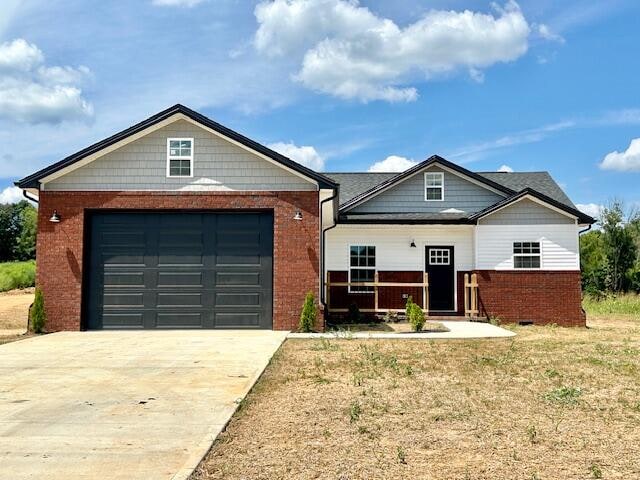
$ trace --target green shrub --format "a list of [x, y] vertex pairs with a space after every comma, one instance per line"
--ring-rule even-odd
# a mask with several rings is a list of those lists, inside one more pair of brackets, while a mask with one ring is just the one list
[[412, 297], [410, 296], [407, 301], [406, 308], [406, 315], [407, 319], [410, 324], [413, 331], [418, 332], [422, 330], [424, 326], [425, 322], [425, 316], [423, 311], [421, 307], [416, 304], [412, 302]]
[[0, 291], [6, 291], [21, 288], [31, 287], [35, 285], [35, 261], [31, 260], [30, 261], [18, 262], [12, 262], [0, 263]]
[[312, 292], [308, 292], [306, 295], [301, 314], [300, 316], [299, 331], [304, 332], [312, 332], [314, 327], [317, 315], [317, 311], [315, 301], [315, 297]]
[[44, 303], [44, 297], [42, 291], [38, 288], [35, 292], [35, 296], [33, 305], [31, 307], [29, 315], [30, 317], [30, 322], [32, 330], [36, 333], [41, 333], [44, 331], [46, 322], [46, 315]]

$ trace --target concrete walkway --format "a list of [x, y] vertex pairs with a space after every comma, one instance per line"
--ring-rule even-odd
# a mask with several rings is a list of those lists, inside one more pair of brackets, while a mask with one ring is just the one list
[[290, 333], [287, 338], [347, 338], [364, 339], [368, 338], [375, 339], [469, 339], [492, 338], [501, 338], [512, 337], [516, 335], [515, 333], [505, 329], [488, 323], [461, 321], [437, 321], [441, 324], [448, 328], [450, 332], [432, 332], [410, 333], [380, 332], [338, 332], [316, 333]]
[[197, 331], [67, 332], [37, 337], [0, 346], [0, 479], [46, 478], [50, 480], [65, 479], [186, 479], [202, 458], [286, 337], [286, 332], [258, 331]]

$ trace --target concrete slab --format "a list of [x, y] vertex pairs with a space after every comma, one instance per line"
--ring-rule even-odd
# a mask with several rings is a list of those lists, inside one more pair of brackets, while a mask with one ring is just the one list
[[200, 461], [286, 337], [286, 332], [258, 331], [107, 331], [103, 332], [63, 332], [0, 345], [0, 479], [46, 478], [51, 480], [64, 479], [186, 479]]
[[500, 327], [487, 323], [463, 321], [439, 321], [437, 322], [442, 324], [449, 329], [449, 332], [422, 332], [418, 333], [374, 332], [345, 332], [341, 331], [337, 332], [315, 333], [289, 333], [287, 338], [346, 338], [365, 339], [369, 338], [374, 339], [470, 339], [493, 338], [501, 338], [512, 337], [516, 335], [515, 333]]

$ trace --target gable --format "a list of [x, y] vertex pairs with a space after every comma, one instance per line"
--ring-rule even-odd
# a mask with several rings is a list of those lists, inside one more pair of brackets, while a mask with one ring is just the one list
[[484, 225], [539, 225], [562, 224], [575, 224], [577, 220], [567, 215], [559, 212], [527, 198], [525, 198], [488, 215], [480, 220], [480, 223]]
[[[421, 170], [408, 178], [391, 186], [387, 189], [348, 211], [355, 213], [439, 213], [445, 210], [452, 209], [461, 210], [467, 214], [478, 212], [504, 199], [504, 195], [500, 194], [435, 164]], [[424, 172], [442, 172], [444, 176], [444, 201], [425, 201]]]
[[[134, 140], [44, 184], [45, 190], [98, 190], [115, 191], [138, 190], [183, 191], [313, 190], [317, 188], [314, 182], [269, 161], [259, 155], [197, 125], [183, 118]], [[188, 137], [194, 139], [194, 159], [193, 178], [166, 178], [167, 141], [168, 137]]]

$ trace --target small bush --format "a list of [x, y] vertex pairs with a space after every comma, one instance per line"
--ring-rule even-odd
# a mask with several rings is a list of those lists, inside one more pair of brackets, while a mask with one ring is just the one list
[[36, 270], [35, 261], [31, 260], [29, 261], [0, 263], [0, 291], [6, 291], [21, 288], [31, 287], [35, 285], [35, 276]]
[[42, 291], [38, 288], [35, 292], [34, 302], [30, 310], [30, 321], [32, 330], [36, 333], [42, 333], [44, 330], [46, 322], [46, 314], [44, 304], [44, 297]]
[[384, 317], [384, 321], [388, 323], [392, 322], [394, 323], [398, 322], [399, 318], [398, 313], [396, 310], [390, 310], [388, 311], [387, 311]]
[[559, 404], [571, 405], [576, 404], [582, 394], [582, 391], [580, 387], [572, 387], [562, 386], [546, 393], [544, 397], [547, 401], [561, 403]]
[[357, 304], [355, 303], [351, 303], [348, 308], [348, 320], [353, 323], [357, 323], [360, 322], [361, 318], [362, 318], [361, 313]]
[[308, 292], [306, 295], [301, 314], [300, 316], [299, 331], [304, 332], [312, 332], [314, 327], [317, 315], [317, 311], [315, 301], [315, 297], [312, 292]]
[[410, 324], [413, 331], [418, 332], [422, 330], [425, 324], [425, 317], [422, 308], [417, 305], [412, 301], [412, 297], [410, 296], [407, 301], [406, 308], [406, 316]]

